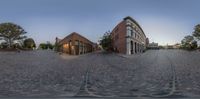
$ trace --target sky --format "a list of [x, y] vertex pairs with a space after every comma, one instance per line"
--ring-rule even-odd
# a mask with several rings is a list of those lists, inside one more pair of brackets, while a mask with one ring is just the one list
[[189, 35], [193, 32], [194, 26], [200, 23], [200, 15], [199, 11], [200, 7], [200, 0], [0, 0], [0, 23], [8, 22], [12, 22], [21, 26], [27, 31], [27, 36], [34, 39], [37, 44], [42, 43], [49, 41], [54, 44], [56, 36], [61, 39], [73, 32], [77, 32], [82, 35], [94, 42], [97, 42], [103, 34], [107, 31], [111, 31], [126, 16], [130, 16], [138, 22], [151, 42], [156, 42], [160, 45], [172, 44], [179, 43], [184, 36]]

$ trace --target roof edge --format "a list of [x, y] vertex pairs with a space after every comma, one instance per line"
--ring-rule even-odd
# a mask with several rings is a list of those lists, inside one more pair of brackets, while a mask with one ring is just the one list
[[96, 44], [85, 37], [76, 32], [73, 32], [71, 33], [59, 41], [58, 43], [62, 42], [63, 40], [73, 35], [77, 35], [87, 40], [91, 43]]
[[124, 21], [128, 19], [129, 19], [135, 23], [136, 23], [136, 24], [141, 30], [145, 36], [146, 38], [146, 36], [143, 30], [136, 20], [135, 21], [132, 17], [128, 16], [123, 19]]

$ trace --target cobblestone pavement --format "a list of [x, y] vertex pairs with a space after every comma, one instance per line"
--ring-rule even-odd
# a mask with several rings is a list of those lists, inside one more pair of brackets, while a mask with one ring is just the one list
[[53, 96], [57, 97], [64, 96], [74, 96], [115, 97], [177, 97], [200, 97], [200, 52], [193, 51], [191, 52], [180, 50], [150, 50], [142, 54], [133, 55], [129, 56], [117, 54], [110, 54], [101, 52], [97, 52], [78, 56], [60, 55], [57, 53], [49, 51], [37, 51], [16, 53], [14, 52], [0, 52], [0, 94], [2, 97], [13, 96], [39, 96], [37, 97], [46, 96]]

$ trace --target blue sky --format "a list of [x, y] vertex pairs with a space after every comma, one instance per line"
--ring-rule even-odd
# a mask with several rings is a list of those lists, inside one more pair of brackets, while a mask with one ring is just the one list
[[181, 41], [184, 36], [192, 33], [193, 29], [196, 24], [200, 23], [200, 15], [199, 11], [200, 7], [200, 0], [0, 0], [0, 23], [7, 22], [13, 22], [20, 25], [28, 32], [26, 36], [34, 38], [37, 44], [48, 41], [55, 43], [55, 37], [63, 38], [72, 32], [77, 32], [86, 37], [92, 41], [97, 42], [100, 37], [107, 31], [109, 30], [111, 31], [124, 17], [129, 16], [133, 17], [140, 24], [144, 31], [147, 37], [152, 41], [157, 42], [162, 45], [167, 44], [173, 44]]

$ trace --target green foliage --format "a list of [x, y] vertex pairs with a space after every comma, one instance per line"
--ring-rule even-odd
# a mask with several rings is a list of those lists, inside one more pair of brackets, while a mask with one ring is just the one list
[[33, 49], [37, 46], [36, 45], [33, 39], [31, 38], [27, 38], [29, 39], [25, 39], [24, 42], [24, 47], [29, 49]]
[[51, 51], [54, 47], [51, 43], [47, 42], [48, 43], [41, 43], [39, 46], [39, 48], [44, 49], [42, 50], [51, 49]]
[[17, 49], [22, 49], [22, 47], [20, 43], [14, 43], [12, 44], [12, 48], [10, 49], [8, 43], [6, 42], [2, 42], [0, 45], [0, 49], [4, 49], [8, 50]]
[[197, 41], [193, 41], [192, 43], [191, 41], [191, 49], [197, 49], [198, 46]]
[[189, 36], [185, 36], [183, 40], [181, 42], [182, 46], [181, 46], [183, 49], [192, 50], [197, 48], [197, 41], [195, 41], [193, 36], [187, 35]]
[[47, 47], [45, 43], [41, 43], [39, 46], [39, 48], [43, 49], [47, 49]]
[[20, 26], [16, 24], [12, 23], [1, 23], [0, 26], [0, 38], [4, 40], [5, 40], [8, 44], [9, 49], [14, 43], [14, 41], [21, 40], [27, 37], [23, 35], [26, 34], [25, 30]]
[[160, 44], [159, 49], [164, 49], [164, 46], [161, 46]]
[[200, 24], [196, 25], [194, 29], [193, 36], [197, 38], [199, 41], [200, 39]]
[[15, 43], [11, 46], [15, 49], [18, 48], [16, 49], [21, 49], [22, 48], [19, 43]]
[[107, 51], [112, 50], [112, 42], [111, 33], [110, 32], [106, 32], [103, 36], [100, 41], [100, 45], [101, 45], [103, 49]]
[[7, 42], [1, 42], [0, 48], [3, 48], [4, 49], [8, 47], [8, 46]]
[[51, 49], [51, 50], [55, 47], [53, 45], [49, 43], [50, 44], [46, 44], [47, 48], [47, 49]]

